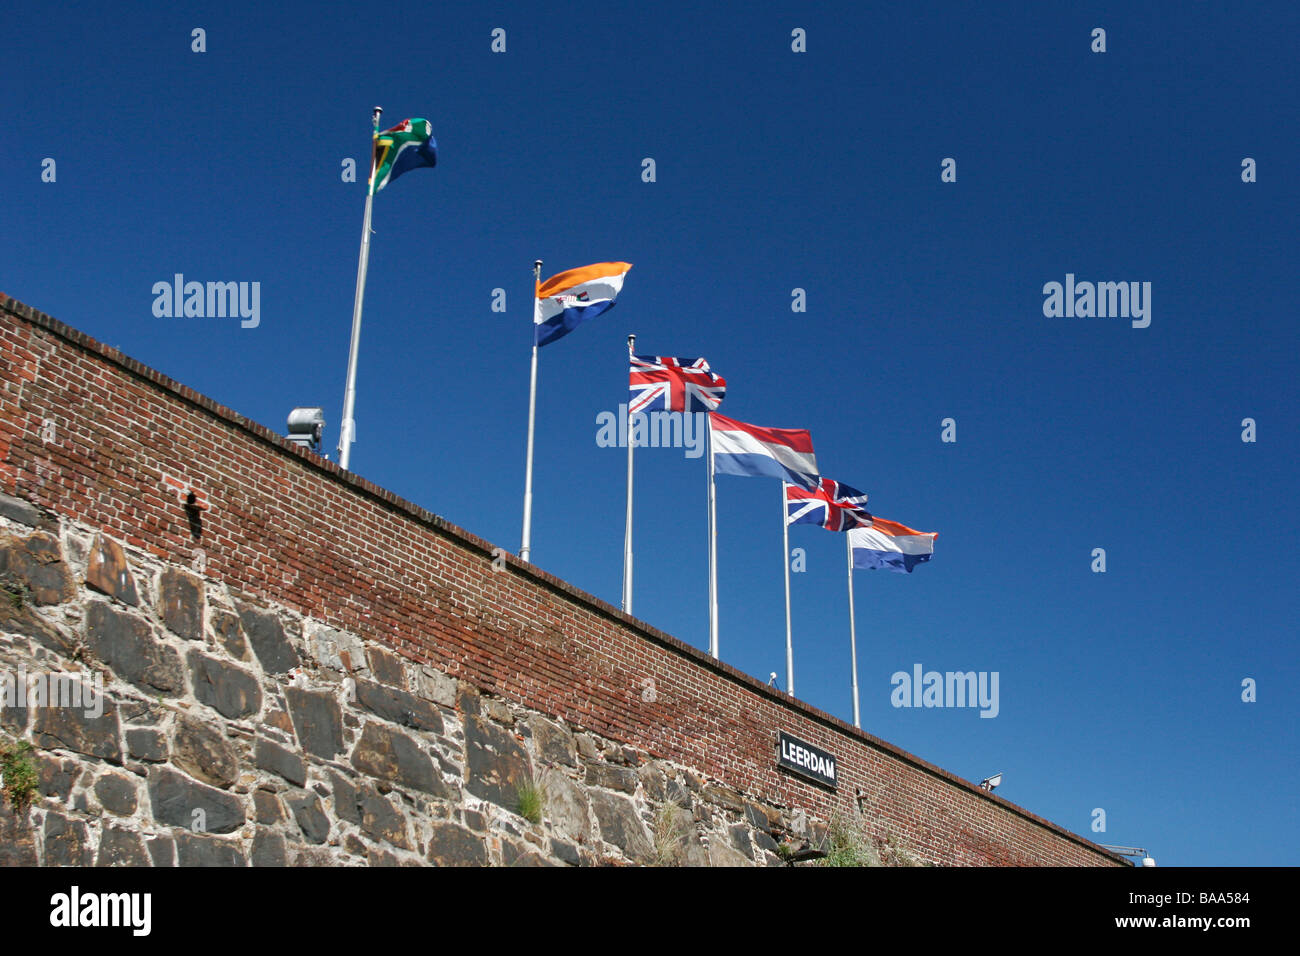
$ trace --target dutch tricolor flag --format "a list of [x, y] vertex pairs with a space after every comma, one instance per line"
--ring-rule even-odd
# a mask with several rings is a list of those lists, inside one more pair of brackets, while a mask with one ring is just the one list
[[777, 478], [810, 490], [816, 490], [820, 484], [820, 477], [809, 431], [803, 430], [768, 428], [732, 420], [715, 412], [710, 414], [712, 453], [715, 473]]

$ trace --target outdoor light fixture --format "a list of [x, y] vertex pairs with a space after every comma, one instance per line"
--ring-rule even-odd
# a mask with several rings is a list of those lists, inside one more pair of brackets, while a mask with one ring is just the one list
[[1142, 857], [1141, 866], [1146, 867], [1155, 867], [1156, 863], [1152, 857], [1148, 855], [1148, 851], [1144, 848], [1140, 848], [1099, 844], [1103, 848], [1123, 856]]
[[983, 780], [979, 783], [980, 788], [990, 792], [998, 787], [1002, 781], [1002, 773], [1000, 772]]
[[292, 410], [287, 419], [288, 438], [297, 445], [315, 452], [319, 450], [325, 423], [321, 407], [297, 407]]

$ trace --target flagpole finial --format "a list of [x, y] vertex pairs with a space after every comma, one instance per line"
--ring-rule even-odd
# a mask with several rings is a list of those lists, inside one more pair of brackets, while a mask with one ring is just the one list
[[372, 121], [375, 128], [378, 129], [380, 122], [380, 118], [384, 109], [380, 106], [373, 107]]
[[543, 261], [540, 259], [535, 260], [533, 265], [535, 270], [540, 270], [541, 266], [543, 265]]

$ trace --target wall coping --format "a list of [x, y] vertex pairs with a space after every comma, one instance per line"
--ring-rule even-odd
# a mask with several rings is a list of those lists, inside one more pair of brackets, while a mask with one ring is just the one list
[[[281, 435], [82, 332], [0, 291], [0, 311], [44, 330], [266, 444], [306, 468], [328, 476], [331, 480], [490, 558], [497, 546], [482, 538], [340, 466], [334, 462], [297, 445]], [[667, 649], [787, 709], [800, 714], [840, 734], [856, 740], [972, 794], [1102, 856], [1132, 867], [1131, 861], [962, 778], [811, 705], [774, 688], [699, 649], [629, 614], [508, 552], [506, 562], [513, 571]]]

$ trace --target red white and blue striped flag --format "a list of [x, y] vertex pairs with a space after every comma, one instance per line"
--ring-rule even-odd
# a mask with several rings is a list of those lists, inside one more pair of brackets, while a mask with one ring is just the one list
[[822, 478], [819, 488], [812, 491], [788, 484], [786, 490], [787, 524], [803, 523], [816, 524], [827, 530], [837, 532], [859, 527], [870, 527], [873, 521], [871, 514], [866, 510], [868, 495], [832, 479]]
[[710, 416], [712, 455], [715, 472], [721, 474], [777, 478], [814, 491], [821, 481], [809, 431], [805, 430], [766, 428], [736, 421], [712, 412]]

